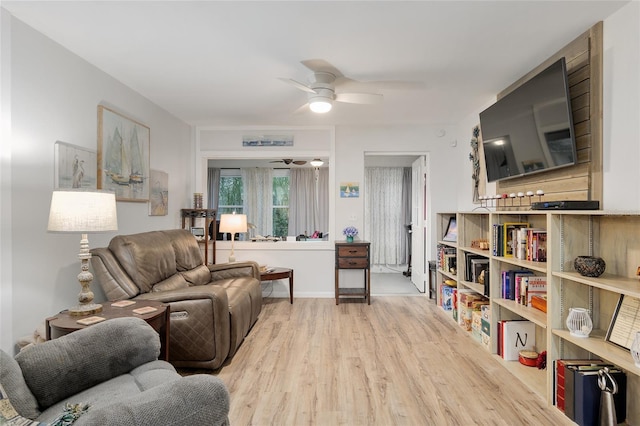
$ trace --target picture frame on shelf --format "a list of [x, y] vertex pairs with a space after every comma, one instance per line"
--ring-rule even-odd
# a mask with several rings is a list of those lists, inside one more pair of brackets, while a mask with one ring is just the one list
[[443, 237], [443, 241], [450, 242], [457, 242], [457, 225], [456, 218], [452, 216], [449, 220], [445, 233]]
[[640, 298], [636, 298], [628, 295], [621, 294], [605, 337], [605, 341], [612, 343], [629, 351], [633, 342], [637, 331], [640, 331]]
[[191, 226], [190, 231], [198, 241], [203, 240], [205, 236], [205, 231], [204, 227], [192, 227]]

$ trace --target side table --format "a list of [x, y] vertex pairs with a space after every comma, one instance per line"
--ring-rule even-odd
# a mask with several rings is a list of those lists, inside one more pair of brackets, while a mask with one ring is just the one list
[[288, 278], [289, 282], [289, 287], [290, 303], [293, 304], [293, 297], [294, 275], [293, 269], [279, 267], [275, 267], [261, 273], [260, 277], [261, 281], [270, 281]]
[[[340, 297], [361, 297], [369, 304], [371, 303], [370, 292], [370, 242], [364, 241], [353, 242], [339, 241], [335, 241], [335, 301], [338, 306]], [[360, 288], [340, 287], [339, 282], [340, 269], [359, 269], [364, 271], [364, 285]]]
[[[103, 308], [102, 312], [92, 316], [71, 316], [67, 311], [63, 311], [56, 315], [46, 319], [46, 340], [54, 339], [70, 333], [91, 326], [80, 324], [76, 321], [94, 316], [109, 319], [125, 317], [138, 317], [144, 320], [156, 330], [160, 337], [161, 344], [160, 359], [169, 361], [169, 345], [170, 319], [170, 306], [157, 301], [139, 300], [135, 300], [136, 303], [123, 307], [116, 307], [112, 306], [112, 302], [102, 302]], [[143, 314], [137, 314], [132, 310], [151, 306], [155, 311]]]

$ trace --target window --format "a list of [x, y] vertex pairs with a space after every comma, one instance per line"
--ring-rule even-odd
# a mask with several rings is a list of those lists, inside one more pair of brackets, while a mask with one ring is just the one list
[[[288, 233], [289, 211], [289, 169], [275, 169], [273, 179], [273, 195], [272, 199], [273, 221], [272, 226], [274, 236], [286, 236]], [[242, 179], [240, 169], [222, 169], [220, 175], [220, 180], [218, 210], [218, 215], [232, 212], [243, 213], [243, 190]]]

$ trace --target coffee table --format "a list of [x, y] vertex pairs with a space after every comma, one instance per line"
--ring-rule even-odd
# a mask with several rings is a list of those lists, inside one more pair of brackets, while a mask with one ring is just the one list
[[[161, 346], [160, 358], [169, 361], [169, 355], [170, 306], [157, 301], [135, 300], [136, 303], [125, 307], [116, 307], [112, 306], [112, 302], [102, 302], [103, 310], [95, 315], [79, 316], [72, 316], [66, 310], [61, 312], [56, 315], [46, 319], [46, 340], [51, 340], [81, 329], [92, 326], [90, 325], [84, 325], [77, 322], [79, 320], [96, 317], [105, 318], [105, 320], [123, 317], [138, 317], [144, 320], [150, 325], [160, 334]], [[146, 307], [156, 308], [153, 312], [138, 314], [132, 310]]]
[[294, 275], [293, 269], [281, 267], [268, 268], [266, 272], [261, 272], [261, 281], [270, 281], [284, 279], [289, 279], [289, 285], [290, 303], [293, 304], [293, 297]]

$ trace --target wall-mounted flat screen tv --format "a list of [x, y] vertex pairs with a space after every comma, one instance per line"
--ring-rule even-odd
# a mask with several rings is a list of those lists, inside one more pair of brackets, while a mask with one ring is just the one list
[[486, 169], [488, 181], [492, 182], [546, 171], [575, 164], [577, 157], [573, 123], [565, 59], [561, 59], [551, 65], [480, 113], [480, 120]]

